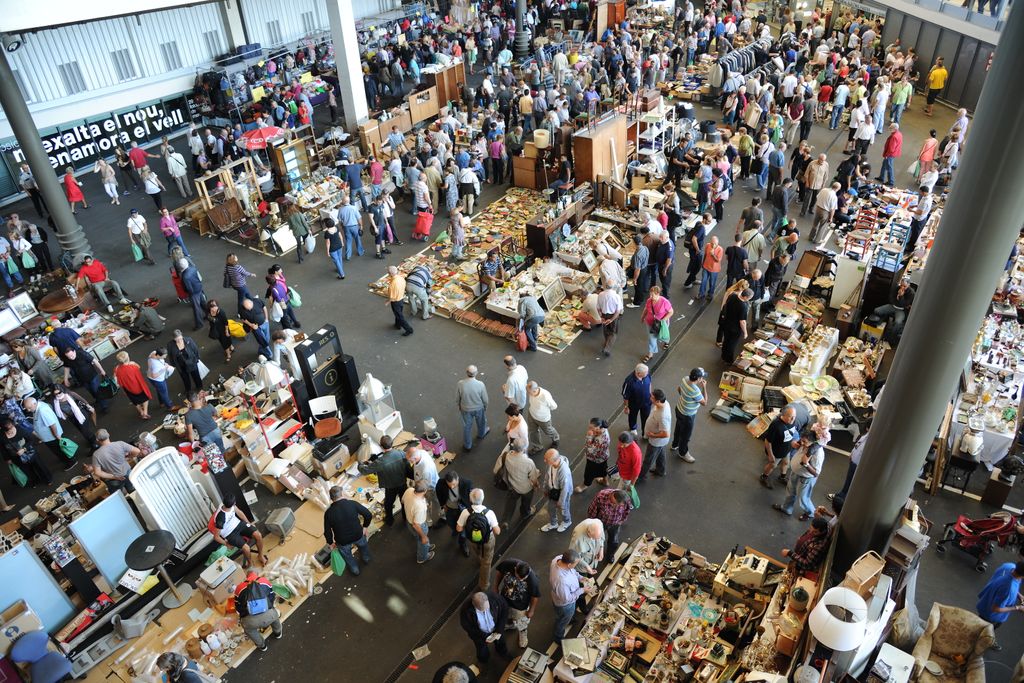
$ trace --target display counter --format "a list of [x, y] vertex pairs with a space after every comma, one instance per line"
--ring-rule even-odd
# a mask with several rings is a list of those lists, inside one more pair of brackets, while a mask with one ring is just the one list
[[[793, 650], [776, 649], [774, 636], [769, 646], [773, 657], [764, 659], [763, 668], [751, 666], [744, 658], [744, 648], [751, 639], [775, 634], [766, 618], [770, 605], [780, 605], [792, 579], [784, 564], [747, 548], [742, 556], [730, 554], [722, 564], [713, 563], [697, 553], [649, 533], [633, 542], [624, 562], [611, 565], [598, 579], [604, 583], [578, 637], [562, 640], [562, 656], [554, 668], [556, 680], [583, 683], [611, 680], [678, 682], [693, 680], [714, 683], [735, 680], [744, 672], [786, 673]], [[798, 619], [793, 644], [801, 638], [804, 622]]]

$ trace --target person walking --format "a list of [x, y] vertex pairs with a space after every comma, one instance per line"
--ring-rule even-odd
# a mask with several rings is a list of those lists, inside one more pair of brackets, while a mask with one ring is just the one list
[[333, 220], [329, 218], [323, 220], [324, 230], [324, 243], [330, 260], [334, 263], [337, 274], [337, 279], [344, 280], [346, 276], [344, 272], [343, 261], [344, 238]]
[[470, 491], [469, 496], [470, 507], [462, 509], [455, 525], [455, 531], [464, 536], [472, 552], [478, 560], [478, 588], [482, 591], [489, 590], [491, 567], [497, 537], [501, 531], [496, 515], [484, 505], [484, 491], [478, 487]]
[[236, 610], [239, 616], [239, 622], [245, 633], [259, 651], [265, 652], [268, 648], [262, 632], [269, 626], [272, 630], [272, 637], [279, 640], [283, 635], [283, 628], [278, 610], [274, 605], [277, 597], [269, 580], [260, 576], [255, 572], [249, 572], [245, 580], [238, 585], [234, 593]]
[[619, 537], [622, 525], [627, 521], [632, 508], [631, 497], [627, 490], [611, 488], [605, 488], [596, 495], [588, 507], [588, 517], [600, 521], [603, 526], [605, 541], [603, 557], [612, 563], [615, 558], [615, 553], [619, 545]]
[[400, 499], [408, 487], [407, 482], [409, 467], [402, 451], [393, 447], [392, 439], [384, 434], [378, 443], [384, 452], [370, 458], [369, 462], [358, 464], [358, 472], [363, 475], [376, 475], [378, 482], [378, 486], [384, 490], [384, 524], [389, 527], [393, 526], [395, 502]]
[[502, 596], [489, 591], [482, 590], [473, 594], [460, 610], [459, 623], [475, 646], [477, 660], [482, 663], [488, 662], [490, 658], [489, 646], [493, 643], [496, 651], [502, 657], [509, 658], [510, 654], [503, 639], [508, 617], [508, 606]]
[[192, 308], [194, 320], [193, 332], [203, 328], [207, 310], [207, 301], [201, 277], [195, 265], [189, 259], [183, 258], [176, 263], [180, 271], [180, 279], [184, 290], [189, 296], [189, 302]]
[[748, 287], [741, 291], [732, 293], [727, 300], [723, 309], [723, 320], [722, 324], [723, 338], [721, 356], [725, 363], [730, 364], [734, 362], [739, 350], [739, 345], [748, 335], [747, 327], [749, 314], [749, 307], [748, 303], [753, 296], [753, 291]]
[[626, 491], [634, 486], [639, 479], [642, 471], [643, 456], [636, 438], [632, 432], [626, 430], [618, 435], [617, 456], [615, 467], [616, 474], [611, 478], [611, 482]]
[[[152, 239], [148, 229], [148, 225], [146, 219], [142, 216], [138, 210], [133, 208], [130, 213], [127, 223], [130, 244], [138, 250], [138, 255], [136, 255], [136, 260], [141, 260], [148, 265], [155, 265], [149, 250], [152, 243]], [[141, 259], [137, 256], [141, 254]]]
[[234, 338], [231, 334], [229, 328], [229, 319], [217, 300], [212, 299], [207, 302], [206, 309], [206, 318], [209, 323], [209, 334], [210, 338], [217, 340], [225, 353], [225, 362], [230, 362], [234, 349]]
[[425, 563], [434, 558], [434, 545], [430, 543], [428, 534], [429, 528], [427, 521], [427, 505], [426, 494], [431, 486], [425, 481], [419, 481], [412, 487], [407, 489], [402, 495], [402, 505], [406, 520], [411, 532], [417, 540], [416, 560], [419, 565]]
[[478, 377], [478, 368], [474, 365], [469, 365], [466, 369], [466, 377], [458, 381], [456, 392], [457, 406], [462, 417], [463, 429], [463, 450], [467, 452], [471, 451], [474, 445], [472, 435], [474, 422], [477, 430], [477, 440], [481, 440], [491, 431], [487, 425], [486, 414], [488, 403], [488, 396], [486, 386]]
[[944, 64], [944, 57], [938, 56], [935, 63], [930, 69], [926, 77], [928, 91], [927, 92], [926, 105], [924, 112], [926, 116], [931, 117], [933, 113], [933, 107], [935, 102], [942, 91], [945, 87], [949, 74]]
[[443, 476], [436, 483], [434, 489], [446, 525], [450, 528], [452, 536], [456, 538], [460, 550], [465, 557], [470, 556], [467, 540], [467, 535], [457, 530], [457, 524], [462, 511], [469, 508], [471, 504], [470, 494], [473, 489], [473, 484], [468, 478], [462, 477], [452, 468], [448, 468]]
[[255, 277], [255, 274], [251, 273], [240, 264], [237, 255], [233, 253], [229, 253], [226, 257], [223, 284], [224, 288], [230, 288], [236, 291], [239, 312], [242, 308], [242, 302], [246, 299], [251, 299], [253, 298], [247, 287], [246, 279]]
[[877, 179], [881, 183], [889, 185], [895, 185], [894, 162], [902, 155], [902, 135], [897, 122], [892, 122], [889, 127], [890, 132], [884, 143], [880, 175]]
[[552, 423], [552, 411], [558, 407], [550, 392], [540, 387], [538, 383], [532, 380], [527, 383], [528, 406], [527, 421], [531, 434], [536, 433], [536, 439], [530, 449], [531, 453], [539, 452], [547, 447], [542, 445], [546, 436], [550, 443], [550, 447], [554, 449], [558, 448], [560, 436]]
[[819, 191], [814, 207], [814, 215], [809, 237], [810, 241], [818, 245], [823, 245], [826, 240], [829, 228], [833, 221], [838, 204], [839, 193], [841, 192], [841, 183], [833, 182], [830, 186]]
[[331, 504], [324, 513], [324, 534], [327, 544], [339, 551], [350, 574], [358, 577], [362, 571], [353, 553], [353, 545], [359, 552], [360, 560], [367, 566], [372, 560], [367, 541], [369, 526], [373, 519], [372, 513], [365, 506], [354, 500], [345, 498], [343, 488], [339, 486], [332, 486], [329, 493]]
[[627, 415], [628, 429], [636, 435], [638, 427], [642, 428], [646, 422], [651, 410], [651, 379], [648, 366], [640, 362], [628, 376], [623, 381], [621, 392], [624, 404], [623, 408]]
[[41, 218], [45, 218], [49, 212], [30, 166], [26, 162], [19, 165], [19, 172], [18, 181], [19, 185], [29, 196], [32, 202], [37, 215]]
[[104, 190], [111, 199], [111, 205], [120, 205], [118, 187], [116, 177], [116, 171], [104, 158], [99, 158], [94, 166], [93, 173], [99, 173]]
[[743, 245], [744, 240], [742, 234], [736, 233], [733, 244], [725, 249], [725, 257], [727, 276], [726, 284], [728, 288], [741, 279], [746, 278], [750, 265], [750, 260], [749, 255], [746, 249]]
[[581, 577], [576, 568], [579, 562], [579, 554], [574, 550], [568, 549], [551, 560], [549, 576], [550, 593], [555, 615], [553, 634], [554, 641], [560, 644], [565, 635], [567, 628], [572, 622], [576, 609], [585, 609], [584, 597], [594, 592], [590, 587], [584, 588]]
[[724, 250], [720, 245], [717, 236], [711, 236], [705, 246], [702, 264], [702, 277], [697, 298], [709, 301], [713, 299], [719, 273], [720, 273], [724, 256]]
[[184, 256], [190, 257], [190, 254], [182, 239], [180, 230], [175, 216], [165, 207], [160, 213], [159, 229], [166, 240], [168, 245], [168, 255], [172, 250], [175, 246], [180, 247]]
[[[979, 615], [998, 629], [1007, 621], [1012, 613], [1024, 612], [1024, 597], [1019, 593], [1024, 579], [1024, 561], [1014, 563], [1010, 562], [1001, 564], [996, 570], [979, 593], [976, 608]], [[990, 649], [998, 651], [1002, 650], [1002, 646], [994, 642]]]
[[526, 444], [513, 439], [496, 460], [493, 472], [496, 476], [496, 482], [500, 479], [507, 487], [507, 497], [501, 520], [506, 528], [511, 524], [513, 514], [518, 502], [520, 519], [525, 519], [532, 514], [532, 502], [535, 490], [539, 485], [540, 472], [526, 452]]
[[173, 146], [168, 146], [166, 160], [169, 174], [173, 179], [177, 187], [182, 198], [187, 198], [192, 196], [193, 192], [188, 179], [188, 167], [182, 154], [175, 151]]
[[174, 368], [166, 362], [166, 350], [158, 347], [151, 352], [147, 359], [147, 370], [146, 377], [155, 390], [161, 406], [168, 410], [173, 410], [174, 406], [170, 398], [166, 380], [174, 373]]
[[647, 354], [642, 358], [641, 363], [648, 363], [658, 352], [660, 342], [667, 348], [668, 328], [673, 312], [673, 308], [668, 298], [662, 295], [662, 291], [660, 286], [655, 285], [650, 288], [648, 298], [644, 306], [641, 318], [643, 323], [647, 327], [648, 345]]
[[521, 411], [526, 410], [528, 401], [527, 387], [528, 381], [528, 373], [525, 367], [517, 362], [515, 358], [509, 355], [504, 357], [503, 362], [507, 372], [506, 381], [502, 387], [503, 396], [509, 404], [515, 404]]
[[653, 406], [650, 415], [644, 424], [644, 435], [648, 442], [643, 461], [638, 483], [644, 481], [648, 472], [659, 477], [666, 475], [666, 450], [672, 439], [671, 416], [664, 392], [660, 389], [654, 389], [651, 394]]
[[643, 243], [643, 234], [635, 234], [634, 239], [636, 249], [631, 259], [630, 266], [634, 294], [631, 302], [625, 305], [630, 308], [636, 308], [643, 304], [647, 297], [651, 283], [650, 260], [650, 253], [648, 247]]
[[257, 344], [257, 353], [267, 359], [271, 359], [273, 354], [270, 345], [270, 323], [267, 313], [267, 309], [263, 301], [259, 299], [245, 299], [239, 312], [239, 319], [242, 325], [251, 332], [254, 340]]
[[414, 331], [410, 324], [406, 320], [404, 316], [404, 304], [406, 292], [406, 279], [396, 266], [388, 266], [389, 279], [388, 296], [388, 302], [394, 317], [394, 328], [404, 330], [402, 336], [405, 337], [412, 335]]
[[[806, 191], [800, 214], [802, 216], [806, 215], [816, 203], [818, 193], [828, 186], [830, 179], [830, 168], [826, 154], [820, 153], [816, 159], [808, 164], [804, 172], [804, 184]], [[779, 226], [773, 225], [773, 230]]]
[[301, 324], [297, 319], [294, 309], [291, 303], [291, 292], [283, 268], [276, 263], [269, 267], [265, 279], [268, 286], [265, 296], [267, 303], [267, 307], [271, 309], [276, 305], [281, 318], [275, 321], [280, 323], [284, 329], [301, 329]]
[[[67, 454], [61, 447], [61, 441], [63, 437], [63, 426], [51, 406], [43, 401], [38, 401], [35, 397], [27, 396], [22, 400], [22, 408], [26, 415], [31, 421], [32, 430], [37, 439], [50, 450], [64, 471], [68, 471], [74, 468], [78, 463], [74, 453]], [[0, 496], [0, 506], [6, 505]]]
[[113, 371], [114, 379], [121, 388], [125, 390], [125, 394], [138, 413], [140, 418], [145, 421], [150, 419], [148, 408], [149, 402], [152, 398], [152, 394], [138, 364], [130, 360], [129, 354], [125, 351], [119, 351], [116, 355], [117, 365]]
[[158, 211], [164, 208], [164, 204], [162, 200], [162, 192], [166, 190], [165, 186], [155, 172], [147, 167], [140, 170], [140, 177], [143, 182], [144, 192], [151, 197]]
[[173, 333], [173, 339], [168, 345], [168, 360], [180, 374], [183, 383], [186, 396], [194, 390], [202, 390], [202, 382], [199, 369], [201, 361], [198, 347], [193, 339], [184, 336], [181, 330], [176, 329]]
[[559, 453], [554, 447], [545, 451], [544, 460], [547, 466], [541, 484], [547, 498], [547, 507], [549, 515], [549, 522], [540, 528], [543, 533], [554, 530], [561, 534], [571, 526], [571, 517], [570, 502], [573, 491], [573, 480], [568, 459]]
[[518, 633], [518, 644], [520, 648], [528, 648], [528, 628], [540, 599], [540, 582], [538, 576], [526, 561], [510, 558], [495, 565], [495, 592], [505, 600], [509, 608], [508, 628]]
[[290, 230], [296, 241], [296, 251], [298, 263], [302, 263], [306, 252], [306, 248], [305, 241], [307, 236], [311, 234], [311, 229], [305, 214], [298, 206], [293, 205], [289, 208], [287, 221]]
[[584, 445], [584, 453], [586, 460], [583, 486], [575, 486], [574, 493], [580, 494], [596, 481], [603, 486], [607, 482], [610, 441], [607, 422], [600, 418], [591, 418]]
[[66, 348], [61, 355], [64, 365], [64, 373], [63, 384], [67, 387], [71, 386], [71, 379], [74, 378], [78, 385], [85, 387], [96, 401], [97, 408], [101, 414], [107, 414], [109, 407], [109, 398], [101, 398], [100, 391], [102, 380], [106, 378], [106, 372], [95, 357], [86, 350], [78, 348]]
[[676, 422], [672, 440], [671, 449], [676, 451], [678, 456], [687, 463], [695, 463], [695, 458], [689, 451], [689, 444], [693, 431], [696, 416], [701, 406], [707, 404], [707, 373], [703, 368], [697, 367], [691, 370], [687, 376], [683, 377], [677, 389], [679, 396], [675, 409], [675, 418]]
[[69, 419], [85, 439], [87, 445], [94, 449], [99, 446], [95, 433], [95, 409], [81, 396], [75, 392], [65, 388], [62, 384], [58, 384], [53, 387], [52, 394], [48, 394], [47, 400], [52, 401], [53, 411], [59, 420]]
[[83, 203], [83, 208], [88, 209], [88, 203], [83, 194], [80, 184], [74, 176], [74, 169], [70, 166], [65, 169], [63, 180], [66, 198], [70, 205], [73, 214], [77, 214], [76, 208], [79, 202]]
[[787, 515], [792, 515], [795, 507], [801, 509], [800, 520], [805, 521], [811, 517], [815, 509], [811, 496], [815, 483], [820, 475], [824, 460], [824, 450], [815, 433], [809, 429], [800, 435], [799, 448], [792, 458], [791, 471], [787, 485], [787, 496], [782, 504], [773, 504], [772, 508]]

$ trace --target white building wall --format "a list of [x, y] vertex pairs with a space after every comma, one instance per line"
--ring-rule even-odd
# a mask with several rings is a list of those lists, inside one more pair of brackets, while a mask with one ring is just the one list
[[[290, 44], [310, 33], [303, 24], [303, 14], [312, 13], [312, 25], [314, 32], [328, 29], [325, 0], [290, 0], [286, 5], [277, 0], [243, 0], [240, 4], [247, 32], [251, 41], [260, 43], [263, 48], [273, 48], [283, 44]], [[279, 29], [279, 37], [273, 33], [270, 27], [271, 22], [276, 22]]]

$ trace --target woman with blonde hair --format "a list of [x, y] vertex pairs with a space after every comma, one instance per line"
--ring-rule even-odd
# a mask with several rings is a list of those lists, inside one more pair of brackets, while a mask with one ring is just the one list
[[716, 338], [716, 346], [721, 348], [724, 338], [725, 303], [727, 302], [731, 294], [741, 292], [748, 288], [750, 283], [745, 279], [741, 278], [735, 282], [724, 291], [720, 308]]
[[120, 351], [115, 356], [118, 363], [114, 370], [114, 378], [119, 386], [124, 390], [126, 395], [143, 420], [149, 420], [148, 404], [152, 397], [150, 388], [138, 364], [130, 360], [129, 354], [125, 351]]
[[118, 189], [116, 178], [116, 170], [105, 159], [101, 158], [96, 161], [93, 172], [100, 174], [102, 184], [105, 191], [111, 198], [111, 204], [120, 205]]
[[82, 192], [81, 187], [74, 175], [74, 169], [69, 165], [65, 170], [65, 174], [62, 181], [64, 185], [66, 197], [70, 204], [73, 214], [77, 214], [76, 210], [78, 202], [82, 202], [83, 208], [88, 209], [88, 204]]

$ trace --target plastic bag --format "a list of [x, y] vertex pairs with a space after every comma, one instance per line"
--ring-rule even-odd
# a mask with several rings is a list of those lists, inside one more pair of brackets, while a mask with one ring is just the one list
[[331, 569], [335, 576], [343, 576], [346, 567], [346, 563], [339, 550], [335, 549], [331, 551]]
[[18, 487], [26, 487], [29, 479], [22, 469], [14, 462], [9, 463], [9, 468], [12, 478]]
[[289, 305], [293, 308], [298, 308], [302, 306], [302, 300], [301, 296], [297, 290], [293, 287], [289, 286], [288, 289]]
[[59, 447], [62, 454], [69, 459], [73, 459], [79, 447], [79, 445], [74, 441], [64, 437], [59, 438]]
[[658, 334], [658, 340], [663, 343], [668, 344], [670, 340], [670, 335], [669, 324], [666, 320], [662, 320]]
[[528, 338], [524, 331], [520, 330], [517, 334], [516, 347], [519, 352], [525, 352], [528, 347]]
[[920, 169], [920, 160], [915, 160], [908, 169], [908, 173], [909, 173], [915, 178], [919, 177]]
[[37, 264], [36, 260], [33, 255], [30, 251], [24, 251], [21, 256], [22, 264], [23, 268], [28, 269], [34, 268]]
[[144, 257], [142, 250], [137, 244], [133, 243], [131, 245], [131, 249], [134, 261], [141, 261]]
[[227, 329], [230, 336], [234, 338], [244, 338], [246, 334], [244, 326], [238, 321], [229, 319], [227, 323]]
[[304, 244], [307, 253], [313, 253], [315, 249], [316, 245], [316, 238], [311, 234], [309, 234], [305, 237]]
[[271, 320], [275, 322], [280, 322], [284, 315], [284, 311], [280, 303], [281, 302], [274, 301], [269, 312]]
[[640, 499], [637, 491], [635, 486], [630, 486], [629, 493], [633, 510], [639, 509], [640, 505]]

